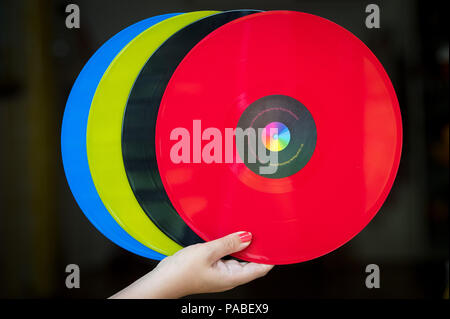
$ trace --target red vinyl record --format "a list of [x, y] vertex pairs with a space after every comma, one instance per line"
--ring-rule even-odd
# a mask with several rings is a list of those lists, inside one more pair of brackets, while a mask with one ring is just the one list
[[[188, 225], [203, 239], [209, 241], [236, 231], [251, 231], [254, 239], [248, 248], [234, 256], [244, 260], [272, 264], [284, 264], [306, 261], [323, 255], [341, 246], [361, 231], [375, 215], [385, 200], [393, 184], [400, 160], [402, 140], [401, 116], [395, 92], [385, 70], [371, 51], [349, 31], [325, 19], [309, 14], [286, 11], [273, 11], [255, 14], [235, 20], [215, 30], [195, 46], [178, 66], [166, 88], [159, 110], [156, 129], [156, 151], [158, 166], [165, 189], [174, 207]], [[250, 134], [245, 148], [239, 151], [237, 129], [255, 128], [257, 144], [252, 147]], [[260, 141], [270, 153], [259, 153]], [[275, 154], [273, 162], [267, 155]], [[250, 160], [253, 153], [256, 163]]]

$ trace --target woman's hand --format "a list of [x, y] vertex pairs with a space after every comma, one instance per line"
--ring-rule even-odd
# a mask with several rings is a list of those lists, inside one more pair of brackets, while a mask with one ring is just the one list
[[246, 283], [265, 275], [272, 269], [272, 265], [242, 262], [235, 260], [221, 260], [222, 257], [245, 249], [251, 243], [252, 235], [247, 232], [238, 232], [210, 242], [189, 246], [162, 260], [155, 269], [128, 287], [110, 298], [176, 298], [193, 294], [217, 292], [225, 291]]

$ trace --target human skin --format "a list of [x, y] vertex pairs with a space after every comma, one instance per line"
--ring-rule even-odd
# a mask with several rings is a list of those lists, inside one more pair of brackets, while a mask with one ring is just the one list
[[224, 256], [243, 250], [251, 244], [252, 234], [248, 232], [237, 232], [216, 240], [204, 243], [189, 246], [162, 260], [156, 268], [110, 298], [115, 299], [148, 299], [157, 298], [161, 299], [176, 298], [194, 294], [205, 293], [222, 292], [264, 276], [272, 269], [274, 265], [269, 265], [247, 262], [240, 262], [234, 259], [222, 260]]

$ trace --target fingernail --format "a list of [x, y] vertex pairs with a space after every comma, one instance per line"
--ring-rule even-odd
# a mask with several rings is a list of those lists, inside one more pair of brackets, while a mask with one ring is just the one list
[[245, 243], [251, 241], [252, 239], [252, 234], [249, 232], [243, 232], [239, 234], [240, 239], [241, 241], [241, 243]]

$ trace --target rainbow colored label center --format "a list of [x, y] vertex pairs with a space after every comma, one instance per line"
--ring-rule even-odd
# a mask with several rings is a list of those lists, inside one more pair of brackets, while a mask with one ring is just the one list
[[290, 138], [290, 132], [286, 125], [280, 122], [272, 122], [265, 126], [262, 132], [261, 138], [264, 145], [268, 150], [278, 152], [284, 149], [289, 144]]

